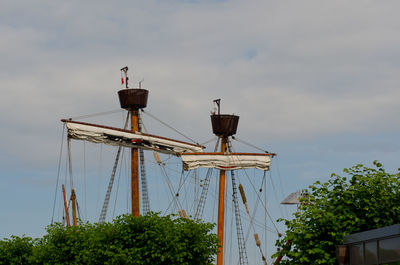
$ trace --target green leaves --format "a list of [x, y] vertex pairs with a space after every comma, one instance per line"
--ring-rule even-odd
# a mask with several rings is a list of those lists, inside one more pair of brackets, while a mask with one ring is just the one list
[[[280, 255], [287, 257], [280, 264], [336, 264], [335, 249], [336, 245], [342, 244], [343, 236], [349, 234], [394, 224], [400, 222], [400, 207], [398, 203], [400, 199], [400, 173], [390, 174], [385, 171], [381, 163], [373, 161], [375, 168], [370, 168], [359, 165], [343, 170], [347, 177], [342, 177], [336, 174], [332, 174], [330, 179], [324, 183], [316, 182], [303, 192], [308, 194], [309, 198], [300, 206], [299, 212], [294, 214], [294, 219], [288, 220], [280, 219], [284, 221], [287, 227], [286, 235], [275, 243], [281, 250], [274, 254], [274, 258]], [[292, 242], [290, 247], [285, 246], [288, 241]]]
[[33, 240], [27, 237], [20, 238], [14, 237], [0, 241], [0, 264], [133, 264], [137, 265], [158, 264], [213, 264], [214, 256], [217, 252], [218, 241], [216, 235], [210, 233], [214, 225], [206, 223], [199, 223], [186, 219], [174, 219], [170, 216], [161, 217], [153, 212], [145, 216], [135, 217], [131, 215], [118, 216], [112, 223], [96, 224], [82, 223], [75, 227], [65, 227], [60, 224], [56, 224], [47, 228], [48, 234], [41, 239]]

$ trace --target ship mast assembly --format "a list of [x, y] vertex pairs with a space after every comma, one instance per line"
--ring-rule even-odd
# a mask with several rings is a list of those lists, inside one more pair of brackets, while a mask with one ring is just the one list
[[[224, 114], [220, 114], [220, 99], [218, 99], [213, 101], [217, 104], [218, 113], [211, 114], [211, 121], [212, 125], [213, 133], [221, 139], [221, 146], [220, 153], [227, 153], [227, 144], [229, 141], [229, 137], [236, 134], [239, 118], [239, 116]], [[217, 233], [220, 244], [218, 248], [217, 261], [217, 265], [223, 265], [224, 228], [225, 192], [225, 170], [220, 169], [219, 188], [218, 211], [218, 224]]]
[[[121, 68], [123, 75], [121, 81], [125, 84], [125, 88], [118, 91], [118, 94], [121, 108], [129, 111], [131, 118], [131, 131], [135, 133], [139, 131], [139, 109], [143, 109], [147, 106], [148, 90], [140, 88], [128, 88], [128, 79], [127, 75], [128, 67]], [[139, 157], [137, 148], [131, 148], [131, 194], [132, 214], [136, 217], [140, 215], [139, 183]]]

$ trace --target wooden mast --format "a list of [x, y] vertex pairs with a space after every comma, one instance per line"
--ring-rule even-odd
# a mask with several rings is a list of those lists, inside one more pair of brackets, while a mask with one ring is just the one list
[[[136, 148], [131, 148], [131, 196], [132, 210], [132, 214], [137, 218], [140, 214], [140, 208], [139, 187], [139, 174], [138, 153], [138, 149]], [[132, 132], [137, 132], [138, 130], [138, 109], [134, 109], [130, 111], [131, 115], [131, 128]]]
[[[224, 221], [225, 191], [225, 170], [220, 170], [219, 189], [218, 211], [218, 233], [217, 233], [220, 244], [218, 248], [217, 261], [217, 265], [222, 265], [223, 263], [223, 249], [224, 243], [223, 245], [224, 233]], [[227, 137], [222, 136], [221, 139], [221, 152], [225, 154], [226, 150]]]
[[[120, 102], [121, 108], [125, 109], [130, 112], [131, 118], [131, 132], [138, 132], [139, 110], [147, 106], [148, 91], [144, 89], [138, 88], [132, 89], [128, 87], [128, 79], [127, 75], [128, 67], [123, 67], [121, 70], [123, 76], [121, 80], [123, 85], [125, 82], [125, 89], [118, 91], [119, 100]], [[131, 148], [131, 196], [132, 214], [136, 217], [140, 215], [139, 183], [139, 169], [138, 148]]]
[[68, 206], [66, 197], [66, 193], [64, 184], [62, 184], [62, 188], [64, 203], [64, 208], [65, 212], [66, 220], [67, 227], [70, 227], [70, 223], [69, 214]]
[[72, 205], [73, 221], [73, 226], [77, 226], [77, 222], [76, 207], [76, 196], [75, 191], [72, 187], [71, 194]]

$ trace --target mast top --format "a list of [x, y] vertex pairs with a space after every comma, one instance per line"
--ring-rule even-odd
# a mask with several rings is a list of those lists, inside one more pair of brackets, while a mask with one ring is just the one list
[[128, 67], [126, 66], [122, 68], [121, 69], [121, 84], [124, 85], [125, 83], [125, 88], [121, 90], [118, 91], [119, 100], [120, 102], [121, 108], [125, 109], [129, 111], [141, 109], [146, 107], [147, 105], [148, 94], [148, 90], [144, 89], [141, 88], [141, 84], [143, 81], [139, 81], [139, 88], [129, 88], [128, 86], [128, 82], [129, 78], [127, 75]]
[[215, 135], [222, 137], [228, 137], [233, 135], [236, 134], [237, 128], [238, 126], [239, 116], [227, 114], [220, 114], [220, 103], [221, 99], [217, 99], [213, 101], [217, 106], [217, 110], [214, 111], [210, 117], [211, 117], [212, 128]]

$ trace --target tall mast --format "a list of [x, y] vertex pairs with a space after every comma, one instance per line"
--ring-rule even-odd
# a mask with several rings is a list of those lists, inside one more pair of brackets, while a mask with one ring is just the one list
[[[228, 137], [236, 134], [238, 124], [239, 116], [232, 115], [220, 114], [220, 99], [214, 100], [214, 102], [217, 106], [218, 112], [211, 115], [211, 119], [213, 131], [214, 134], [218, 136], [221, 140], [221, 152], [226, 154], [226, 146], [228, 141]], [[225, 170], [220, 170], [219, 192], [218, 211], [218, 231], [217, 235], [220, 242], [220, 246], [218, 248], [217, 261], [217, 265], [223, 265], [223, 254], [224, 244], [223, 240], [224, 236], [224, 222], [225, 188]]]
[[[224, 216], [225, 194], [225, 170], [220, 170], [219, 189], [218, 211], [218, 238], [220, 242], [221, 247], [219, 247], [217, 258], [217, 265], [222, 265], [223, 263], [223, 249], [224, 229]], [[221, 137], [221, 153], [225, 153], [226, 149], [226, 145], [227, 139], [226, 137]]]
[[76, 205], [76, 195], [75, 190], [76, 189], [72, 188], [71, 193], [72, 206], [73, 220], [73, 226], [77, 226], [77, 222]]
[[[121, 108], [125, 109], [130, 112], [131, 118], [131, 132], [138, 132], [139, 110], [147, 106], [148, 90], [137, 88], [132, 89], [128, 87], [128, 75], [127, 77], [128, 66], [121, 69], [122, 74], [121, 79], [122, 84], [125, 84], [125, 89], [118, 91]], [[132, 213], [135, 217], [140, 215], [139, 187], [139, 173], [138, 148], [131, 148], [131, 197]]]
[[62, 184], [62, 189], [64, 202], [64, 206], [66, 221], [67, 227], [70, 227], [70, 223], [69, 214], [68, 206], [66, 196], [65, 186], [66, 185]]

